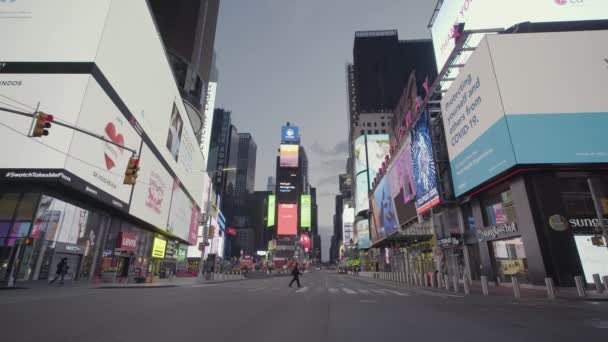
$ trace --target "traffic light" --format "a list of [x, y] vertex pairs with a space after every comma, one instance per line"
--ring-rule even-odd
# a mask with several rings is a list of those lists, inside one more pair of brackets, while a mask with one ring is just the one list
[[46, 114], [42, 112], [38, 112], [35, 123], [34, 128], [32, 135], [34, 137], [38, 137], [47, 136], [49, 133], [48, 129], [50, 129], [51, 125], [51, 123], [54, 119], [53, 115]]
[[24, 246], [30, 246], [32, 243], [32, 238], [30, 237], [26, 237], [23, 242]]
[[129, 160], [125, 174], [123, 184], [135, 185], [136, 184], [137, 174], [140, 169], [139, 164], [139, 159], [135, 157], [131, 157]]

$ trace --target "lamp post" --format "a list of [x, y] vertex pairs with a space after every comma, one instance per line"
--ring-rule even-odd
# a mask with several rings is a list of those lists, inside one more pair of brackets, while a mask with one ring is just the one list
[[202, 242], [201, 255], [199, 265], [199, 276], [200, 280], [203, 280], [204, 268], [203, 266], [205, 249], [207, 241], [207, 236], [209, 229], [210, 221], [211, 217], [210, 216], [211, 190], [213, 186], [213, 179], [215, 175], [219, 173], [235, 171], [237, 168], [225, 168], [212, 171], [206, 171], [209, 173], [210, 181], [205, 208], [205, 225], [207, 228], [203, 227], [202, 238]]

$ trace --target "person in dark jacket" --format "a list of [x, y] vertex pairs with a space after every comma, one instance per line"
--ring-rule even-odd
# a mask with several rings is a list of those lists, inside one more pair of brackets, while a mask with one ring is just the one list
[[293, 278], [290, 283], [289, 286], [290, 288], [294, 282], [297, 282], [298, 288], [301, 288], [301, 283], [300, 285], [299, 277], [302, 273], [300, 271], [298, 267], [299, 265], [300, 264], [296, 263], [291, 273]]
[[61, 259], [61, 260], [57, 265], [56, 269], [56, 273], [54, 279], [49, 283], [52, 284], [59, 278], [60, 278], [60, 284], [63, 285], [64, 283], [64, 278], [68, 271], [69, 267], [68, 263], [67, 262], [67, 257], [65, 257]]

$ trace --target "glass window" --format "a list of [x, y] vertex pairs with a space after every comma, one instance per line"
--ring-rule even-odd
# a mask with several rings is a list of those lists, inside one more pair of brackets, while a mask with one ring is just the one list
[[20, 195], [17, 193], [4, 193], [0, 195], [0, 220], [12, 220], [14, 212], [18, 202]]
[[34, 193], [27, 193], [23, 195], [23, 196], [19, 204], [15, 220], [32, 220], [39, 195], [40, 194]]
[[367, 127], [371, 127], [371, 123], [368, 122], [367, 125]]
[[377, 127], [377, 122], [374, 122], [374, 127]]
[[485, 226], [489, 226], [502, 224], [512, 222], [517, 222], [516, 213], [514, 204], [511, 195], [511, 190], [507, 187], [506, 190], [490, 192], [483, 197], [482, 201], [484, 209], [484, 220]]
[[381, 122], [381, 126], [385, 127], [384, 126], [386, 125], [385, 122]]
[[496, 273], [502, 282], [509, 282], [513, 276], [516, 276], [519, 280], [528, 281], [528, 268], [526, 255], [522, 239], [519, 237], [517, 238], [493, 241], [491, 242], [493, 261]]
[[367, 132], [368, 134], [372, 134], [372, 130], [368, 130]]
[[366, 134], [365, 133], [365, 130], [361, 130], [360, 133], [362, 135]]
[[379, 130], [375, 130], [374, 132], [375, 134], [379, 134]]

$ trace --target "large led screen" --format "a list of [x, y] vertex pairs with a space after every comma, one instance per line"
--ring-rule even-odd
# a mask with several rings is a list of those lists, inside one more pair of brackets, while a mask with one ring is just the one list
[[278, 173], [277, 188], [277, 198], [279, 202], [284, 203], [297, 203], [298, 199], [298, 189], [297, 185], [298, 181], [298, 177], [297, 170], [293, 169], [279, 169]]
[[373, 214], [376, 225], [377, 238], [381, 239], [391, 235], [398, 230], [399, 224], [398, 224], [396, 211], [394, 205], [389, 182], [387, 178], [384, 176], [374, 191], [373, 196]]
[[[356, 181], [355, 202], [355, 209], [357, 213], [361, 211], [369, 209], [368, 190], [368, 174], [364, 171], [369, 170], [369, 177], [370, 183], [374, 179], [384, 160], [385, 156], [389, 154], [390, 150], [390, 146], [389, 135], [385, 134], [378, 134], [374, 135], [361, 136], [356, 139], [354, 148]], [[366, 154], [366, 139], [367, 141], [367, 157]]]
[[281, 142], [284, 143], [298, 143], [299, 141], [299, 128], [296, 126], [282, 126], [281, 132]]
[[280, 167], [294, 168], [298, 168], [298, 159], [299, 145], [280, 145]]
[[311, 200], [311, 195], [301, 195], [300, 206], [300, 226], [303, 228], [310, 228], [311, 226], [311, 209], [312, 205]]
[[417, 213], [414, 200], [415, 188], [413, 180], [413, 175], [411, 169], [411, 146], [408, 138], [403, 147], [392, 160], [392, 164], [384, 177], [388, 177], [388, 181], [390, 185], [390, 192], [395, 208], [398, 223], [402, 225], [417, 217]]
[[[484, 38], [442, 100], [443, 119], [455, 191], [458, 197], [517, 164], [583, 164], [608, 162], [608, 145], [603, 143], [608, 126], [608, 99], [605, 95], [605, 80], [597, 75], [606, 74], [605, 58], [608, 54], [608, 46], [602, 42], [608, 41], [608, 31], [578, 31], [549, 33], [489, 35]], [[512, 51], [526, 51], [526, 59], [512, 59]], [[559, 56], [559, 73], [550, 61], [555, 60], [555, 56]]]
[[275, 220], [276, 200], [276, 196], [274, 195], [269, 195], [268, 199], [267, 218], [267, 227], [271, 227], [275, 225]]
[[343, 210], [342, 216], [342, 220], [343, 228], [342, 226], [343, 245], [348, 247], [352, 245], [354, 241], [355, 237], [353, 227], [355, 216], [354, 208], [345, 206]]
[[370, 239], [369, 222], [366, 218], [355, 222], [355, 229], [357, 236], [357, 243], [358, 243], [357, 247], [360, 249], [368, 249], [370, 246]]
[[298, 213], [298, 204], [287, 204], [279, 203], [278, 206], [278, 224], [277, 235], [297, 235]]
[[432, 26], [431, 30], [438, 70], [441, 70], [454, 47], [453, 26], [459, 23], [465, 23], [465, 30], [472, 30], [502, 28], [507, 28], [521, 22], [549, 22], [606, 19], [606, 13], [608, 13], [608, 1], [599, 0], [482, 0], [444, 0]]
[[420, 116], [412, 132], [412, 144], [411, 148], [412, 164], [414, 176], [414, 182], [416, 190], [416, 208], [419, 215], [440, 202], [437, 187], [437, 180], [435, 170], [435, 163], [433, 155], [433, 149], [428, 127], [428, 114], [426, 109]]

